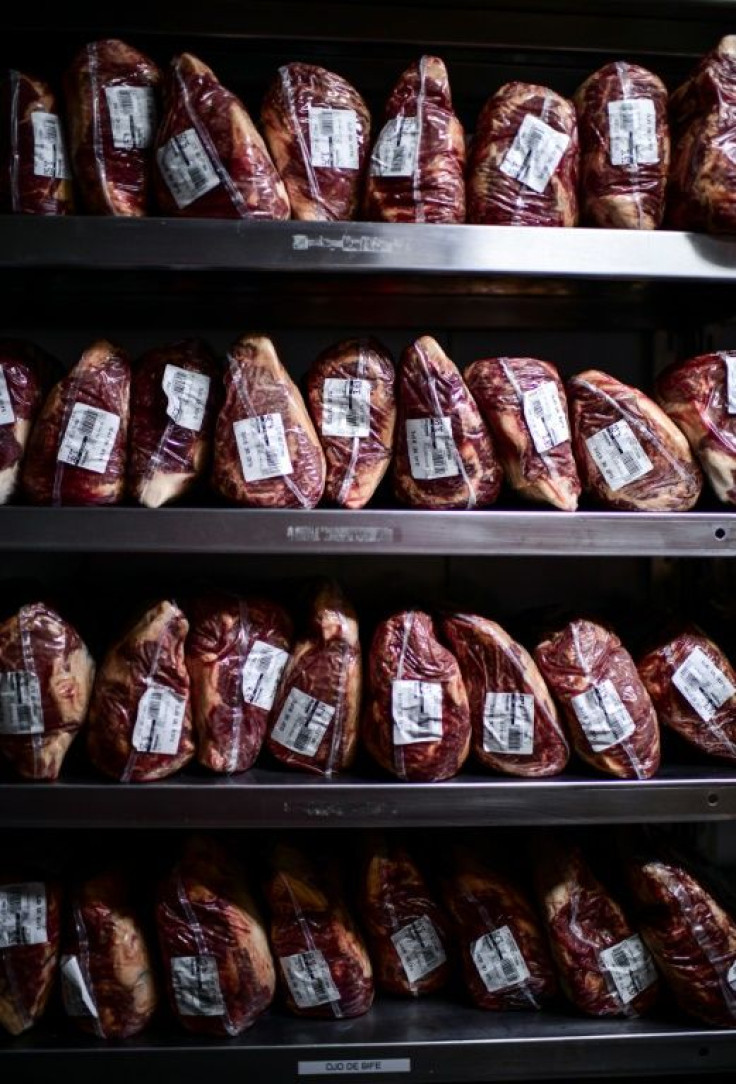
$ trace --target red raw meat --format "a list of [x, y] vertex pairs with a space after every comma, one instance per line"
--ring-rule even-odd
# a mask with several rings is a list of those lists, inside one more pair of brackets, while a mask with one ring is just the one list
[[68, 214], [74, 210], [73, 191], [64, 130], [55, 97], [47, 83], [11, 68], [3, 80], [0, 89], [0, 211], [25, 214], [54, 215]]
[[43, 1014], [56, 978], [60, 937], [60, 913], [61, 895], [59, 886], [52, 882], [21, 878], [5, 871], [0, 877], [0, 1025], [12, 1035], [18, 1035], [32, 1027]]
[[43, 401], [58, 373], [58, 364], [41, 349], [27, 342], [15, 340], [0, 340], [0, 505], [6, 503], [14, 496], [20, 477], [21, 465], [32, 428]]

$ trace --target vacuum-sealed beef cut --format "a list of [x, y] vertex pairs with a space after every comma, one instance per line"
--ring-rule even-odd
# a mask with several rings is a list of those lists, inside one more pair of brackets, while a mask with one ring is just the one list
[[723, 351], [706, 354], [669, 366], [659, 376], [656, 383], [656, 394], [658, 402], [670, 418], [685, 435], [717, 497], [724, 502], [736, 504], [736, 352]]
[[198, 340], [191, 339], [149, 351], [140, 358], [133, 370], [130, 415], [130, 446], [127, 475], [130, 494], [144, 506], [155, 508], [184, 495], [202, 475], [209, 462], [219, 390], [219, 370], [209, 348]]
[[452, 922], [454, 939], [460, 951], [463, 982], [472, 1000], [479, 1008], [491, 1010], [535, 1010], [555, 996], [557, 986], [551, 959], [537, 916], [522, 890], [509, 876], [488, 868], [475, 855], [464, 848], [457, 848], [453, 854], [449, 872], [443, 879], [443, 900]]
[[107, 505], [121, 502], [124, 492], [131, 375], [128, 359], [122, 350], [103, 340], [98, 340], [85, 350], [76, 366], [53, 388], [43, 405], [32, 431], [21, 472], [24, 494], [33, 504], [74, 505]]
[[313, 508], [319, 502], [324, 490], [326, 467], [324, 455], [300, 392], [279, 359], [270, 339], [259, 335], [244, 335], [231, 348], [225, 375], [225, 400], [216, 425], [213, 486], [222, 496], [235, 503], [253, 507], [293, 507]]
[[326, 457], [325, 497], [330, 501], [347, 508], [362, 508], [368, 503], [386, 472], [392, 456], [396, 420], [395, 371], [389, 354], [376, 339], [347, 339], [323, 352], [314, 363], [307, 376], [308, 405]]
[[447, 922], [418, 866], [404, 846], [383, 835], [376, 834], [368, 839], [360, 879], [360, 912], [371, 953], [377, 987], [391, 994], [415, 996], [436, 991], [446, 984], [450, 973]]
[[22, 462], [33, 424], [54, 378], [58, 375], [56, 363], [38, 347], [26, 342], [15, 340], [0, 340], [0, 505], [8, 502], [14, 496], [19, 481]]
[[195, 606], [186, 649], [186, 662], [191, 681], [192, 712], [197, 738], [197, 757], [200, 763], [214, 771], [227, 773], [242, 772], [252, 767], [262, 747], [277, 690], [289, 656], [293, 632], [291, 620], [282, 607], [267, 599], [213, 596], [199, 600]]
[[35, 880], [22, 880], [7, 871], [0, 875], [0, 1026], [13, 1035], [18, 1035], [32, 1027], [43, 1014], [56, 978], [60, 936], [60, 889], [54, 882]]
[[573, 457], [565, 390], [556, 368], [550, 363], [532, 358], [501, 357], [476, 361], [464, 372], [464, 378], [489, 427], [509, 485], [526, 498], [549, 503], [565, 512], [576, 510], [581, 487], [576, 464]]
[[397, 498], [406, 504], [431, 509], [468, 509], [487, 506], [495, 501], [500, 488], [502, 474], [489, 433], [476, 404], [457, 368], [433, 338], [425, 335], [406, 348], [402, 356], [399, 377], [399, 404], [394, 471], [394, 487]]
[[58, 777], [66, 752], [86, 718], [94, 677], [94, 662], [76, 630], [43, 601], [21, 607], [16, 614], [0, 625], [0, 752], [20, 775], [28, 779], [54, 780]]
[[98, 875], [81, 884], [73, 894], [62, 940], [61, 975], [61, 990], [66, 1013], [80, 1029], [105, 1039], [122, 1039], [140, 1033], [152, 1017], [157, 1005], [157, 993], [150, 952], [146, 942], [140, 917], [134, 902], [132, 886], [123, 872], [116, 869]]
[[358, 208], [370, 141], [370, 116], [367, 106], [357, 91], [342, 77], [321, 67], [303, 63], [291, 63], [280, 67], [265, 97], [262, 108], [262, 122], [268, 144], [288, 193], [293, 218], [301, 220], [346, 220], [354, 217]]
[[280, 843], [271, 855], [271, 871], [264, 888], [270, 911], [270, 931], [271, 943], [278, 965], [282, 995], [289, 1010], [297, 1015], [332, 1019], [358, 1016], [368, 1011], [373, 1001], [374, 988], [371, 964], [360, 934], [346, 906], [340, 876], [334, 859], [326, 864], [315, 862], [295, 848]]
[[451, 778], [459, 771], [466, 759], [470, 748], [471, 729], [468, 699], [457, 660], [437, 639], [432, 619], [427, 613], [411, 610], [399, 613], [380, 623], [374, 634], [369, 657], [369, 690], [363, 718], [363, 740], [369, 752], [382, 768], [404, 780], [430, 782]]
[[702, 476], [683, 434], [659, 407], [640, 391], [603, 372], [589, 370], [575, 376], [568, 382], [568, 390], [574, 450], [584, 488], [601, 503], [612, 508], [631, 511], [687, 511], [697, 502], [702, 486]]
[[367, 219], [378, 221], [461, 223], [465, 221], [465, 139], [462, 125], [453, 110], [448, 74], [444, 63], [439, 57], [423, 56], [402, 74], [387, 103], [384, 124], [373, 147], [366, 184], [365, 210]]
[[440, 626], [443, 639], [448, 643], [459, 664], [469, 701], [472, 730], [472, 751], [479, 763], [505, 774], [526, 777], [544, 777], [560, 774], [569, 760], [569, 747], [560, 725], [554, 703], [542, 676], [529, 653], [493, 621], [472, 614], [454, 613], [443, 618]]
[[590, 224], [608, 228], [655, 229], [662, 223], [670, 158], [667, 88], [658, 76], [638, 65], [617, 61], [606, 65], [588, 77], [576, 93], [581, 159], [581, 200], [584, 220]]
[[655, 966], [647, 946], [628, 920], [618, 903], [596, 877], [586, 861], [579, 847], [545, 837], [537, 852], [534, 874], [549, 940], [563, 992], [582, 1013], [593, 1016], [639, 1015], [649, 1009], [658, 998], [659, 984]]
[[534, 653], [536, 661], [552, 692], [562, 706], [576, 752], [586, 762], [606, 773], [621, 778], [650, 778], [658, 770], [660, 759], [660, 742], [657, 718], [649, 694], [639, 676], [632, 658], [612, 631], [590, 620], [576, 619], [538, 645]]
[[222, 1036], [235, 1036], [252, 1024], [273, 1000], [276, 984], [275, 970], [265, 929], [242, 868], [215, 840], [196, 836], [187, 843], [181, 860], [159, 886], [156, 907], [156, 923], [171, 1009], [185, 1028], [195, 1033]]
[[143, 216], [150, 207], [152, 149], [158, 117], [158, 95], [162, 74], [152, 60], [134, 48], [119, 40], [108, 39], [89, 43], [78, 53], [64, 79], [72, 165], [87, 211], [94, 214], [129, 216]]
[[356, 753], [362, 686], [362, 661], [356, 613], [335, 582], [326, 582], [318, 588], [311, 603], [306, 634], [298, 639], [285, 670], [269, 720], [267, 742], [270, 752], [282, 763], [329, 776], [350, 767]]
[[247, 219], [288, 219], [290, 212], [288, 196], [261, 136], [241, 101], [218, 81], [213, 71], [193, 55], [186, 53], [173, 58], [166, 79], [164, 116], [156, 137], [155, 166], [155, 187], [159, 207], [166, 214], [201, 217]]
[[189, 678], [185, 664], [185, 641], [189, 626], [186, 617], [174, 603], [163, 601], [150, 608], [108, 651], [97, 674], [90, 708], [87, 748], [91, 760], [100, 771], [123, 782], [142, 782], [160, 779], [173, 774], [192, 758], [194, 750]]
[[651, 697], [660, 723], [673, 729], [692, 745], [706, 753], [736, 762], [736, 673], [727, 658], [718, 646], [695, 627], [688, 627], [645, 655], [638, 664], [639, 674]]
[[55, 96], [46, 82], [11, 68], [6, 74], [0, 87], [0, 211], [25, 214], [61, 215], [73, 212], [73, 191], [64, 128]]
[[475, 223], [505, 225], [567, 227], [576, 225], [578, 218], [578, 190], [579, 154], [576, 114], [573, 104], [548, 88], [519, 82], [504, 84], [486, 103], [478, 119], [470, 153], [467, 188], [469, 221]]

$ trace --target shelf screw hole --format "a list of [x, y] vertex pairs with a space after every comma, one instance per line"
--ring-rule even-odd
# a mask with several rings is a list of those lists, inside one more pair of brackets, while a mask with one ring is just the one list
[[710, 1051], [708, 1047], [700, 1047], [698, 1050], [698, 1057], [705, 1057], [709, 1056]]
[[707, 797], [707, 803], [710, 807], [714, 807], [718, 806], [719, 802], [719, 795], [716, 793], [709, 793]]
[[723, 541], [726, 537], [726, 529], [722, 527], [717, 527], [714, 532], [716, 540]]

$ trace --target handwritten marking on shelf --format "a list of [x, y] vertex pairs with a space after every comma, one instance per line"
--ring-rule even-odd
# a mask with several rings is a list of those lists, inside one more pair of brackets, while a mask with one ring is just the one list
[[411, 1072], [411, 1059], [405, 1058], [393, 1058], [391, 1059], [363, 1060], [355, 1059], [351, 1060], [309, 1061], [298, 1061], [298, 1076], [357, 1074], [400, 1073]]
[[331, 251], [339, 251], [347, 253], [365, 253], [394, 254], [407, 250], [407, 243], [402, 239], [379, 237], [367, 234], [344, 234], [339, 237], [333, 237], [321, 235], [294, 234], [292, 240], [292, 250], [299, 252], [307, 252], [311, 249], [323, 249]]
[[391, 543], [395, 541], [396, 532], [394, 528], [388, 527], [341, 527], [319, 526], [292, 526], [287, 526], [287, 541], [299, 543], [330, 543], [353, 544], [378, 543]]

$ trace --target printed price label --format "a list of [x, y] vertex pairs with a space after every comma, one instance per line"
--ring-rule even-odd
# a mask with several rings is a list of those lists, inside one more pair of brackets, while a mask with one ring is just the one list
[[151, 683], [139, 700], [137, 715], [132, 737], [133, 748], [140, 752], [161, 755], [174, 755], [178, 753], [187, 701], [185, 697], [160, 684]]
[[420, 132], [419, 124], [417, 116], [409, 117], [401, 116], [388, 120], [380, 134], [372, 153], [370, 171], [372, 175], [384, 177], [404, 177], [413, 176], [416, 166]]
[[656, 981], [657, 975], [653, 960], [648, 950], [638, 935], [633, 935], [609, 948], [599, 951], [599, 958], [603, 966], [610, 975], [620, 999], [625, 1006]]
[[308, 116], [310, 143], [311, 164], [320, 168], [358, 170], [359, 163], [357, 115], [354, 110], [323, 107], [310, 107]]
[[508, 926], [503, 926], [482, 936], [471, 945], [471, 956], [478, 972], [487, 990], [492, 993], [527, 981], [531, 975], [512, 932]]
[[494, 692], [488, 692], [485, 698], [483, 720], [483, 749], [488, 752], [509, 755], [531, 755], [534, 750], [534, 697], [530, 694]]
[[40, 684], [36, 674], [29, 671], [0, 672], [0, 734], [19, 735], [30, 735], [44, 733], [44, 724]]
[[156, 108], [153, 87], [123, 86], [105, 86], [105, 91], [112, 133], [113, 144], [116, 149], [144, 149], [152, 145], [156, 122]]
[[272, 739], [290, 750], [310, 757], [315, 755], [323, 739], [335, 712], [335, 707], [320, 701], [296, 688], [291, 688], [271, 735]]
[[202, 426], [210, 388], [210, 379], [208, 375], [167, 364], [163, 373], [162, 387], [167, 397], [167, 414], [176, 424], [193, 431], [199, 431]]
[[73, 406], [67, 427], [61, 442], [57, 456], [58, 461], [99, 474], [105, 473], [120, 427], [120, 417], [116, 414], [77, 402]]
[[47, 942], [47, 904], [45, 886], [40, 881], [0, 886], [0, 949], [26, 945], [42, 944]]
[[700, 647], [695, 647], [671, 677], [674, 685], [703, 721], [709, 722], [727, 700], [734, 696], [736, 689], [729, 679], [712, 661]]
[[639, 99], [624, 99], [608, 103], [610, 160], [612, 165], [634, 167], [640, 165], [659, 163], [659, 153], [657, 139], [655, 106], [652, 99], [643, 98]]
[[523, 414], [537, 452], [543, 454], [571, 439], [567, 416], [556, 385], [553, 381], [546, 381], [533, 390], [524, 393], [522, 402]]
[[15, 414], [5, 374], [0, 366], [0, 425], [11, 424], [15, 421]]
[[591, 747], [594, 752], [602, 752], [628, 738], [635, 731], [635, 724], [611, 680], [605, 680], [571, 699], [572, 706]]
[[293, 471], [281, 413], [271, 413], [241, 420], [232, 424], [244, 478], [248, 483], [276, 477], [291, 475]]
[[370, 420], [371, 386], [369, 379], [340, 379], [328, 378], [324, 380], [322, 432], [324, 436], [349, 437], [366, 437], [370, 435]]
[[588, 450], [610, 489], [615, 492], [629, 484], [640, 479], [653, 470], [653, 465], [627, 421], [621, 420], [601, 430], [586, 440]]
[[216, 171], [199, 136], [194, 128], [190, 128], [174, 137], [156, 151], [157, 161], [164, 180], [179, 209], [185, 208], [206, 193], [219, 185], [220, 181]]
[[425, 915], [411, 922], [390, 936], [400, 960], [409, 983], [415, 983], [447, 961], [442, 943], [430, 918]]
[[419, 419], [410, 419], [406, 421], [407, 448], [412, 477], [418, 480], [431, 480], [456, 476], [460, 473], [458, 463], [458, 455], [452, 432], [451, 418], [447, 417], [430, 417]]
[[442, 710], [442, 687], [440, 683], [425, 682], [413, 680], [393, 680], [392, 688], [393, 744], [397, 746], [442, 740], [443, 733]]
[[556, 170], [570, 142], [569, 136], [552, 128], [539, 118], [530, 114], [526, 114], [515, 136], [513, 143], [500, 166], [501, 172], [540, 194], [544, 192], [552, 176]]
[[172, 985], [177, 1008], [181, 1016], [222, 1016], [225, 1012], [225, 1005], [221, 989], [216, 958], [211, 955], [204, 954], [195, 956], [171, 957], [171, 971]]
[[340, 1000], [340, 994], [334, 982], [327, 962], [322, 952], [318, 950], [312, 950], [286, 957], [280, 957], [280, 963], [294, 1002], [298, 1008], [308, 1008]]
[[245, 702], [267, 710], [271, 709], [283, 671], [289, 659], [289, 653], [260, 640], [255, 640], [248, 654], [242, 672], [242, 694]]
[[69, 179], [71, 175], [59, 117], [51, 113], [34, 110], [31, 114], [33, 133], [34, 155], [34, 175], [48, 178]]
[[95, 1002], [85, 981], [77, 956], [69, 955], [62, 957], [60, 966], [62, 985], [62, 996], [65, 1009], [70, 1017], [85, 1017], [98, 1018], [98, 1012]]
[[727, 413], [731, 415], [736, 414], [736, 351], [724, 351], [719, 353], [724, 362], [726, 369], [726, 405]]
[[319, 1061], [307, 1060], [298, 1062], [298, 1076], [316, 1076], [327, 1075], [407, 1073], [411, 1072], [411, 1058], [388, 1058], [368, 1060], [364, 1059], [346, 1059], [335, 1058], [328, 1061]]

